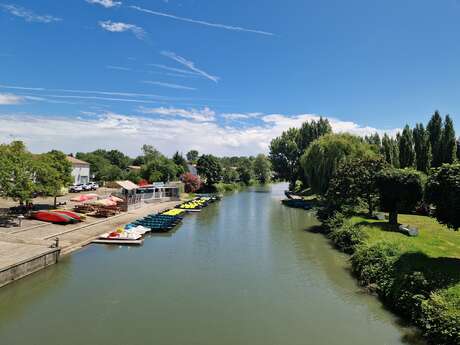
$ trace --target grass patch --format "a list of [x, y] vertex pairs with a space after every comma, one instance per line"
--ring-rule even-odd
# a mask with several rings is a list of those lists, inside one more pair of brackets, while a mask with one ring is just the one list
[[439, 224], [435, 219], [426, 216], [408, 215], [399, 215], [399, 222], [402, 224], [407, 224], [419, 229], [419, 236], [415, 237], [409, 237], [403, 234], [396, 232], [387, 221], [382, 221], [356, 216], [351, 219], [353, 223], [361, 226], [368, 236], [365, 242], [369, 244], [373, 244], [380, 241], [387, 241], [398, 245], [404, 251], [421, 252], [432, 258], [446, 257], [453, 258], [460, 258], [460, 232], [449, 230], [446, 226]]
[[371, 219], [359, 216], [355, 216], [347, 221], [365, 233], [352, 258], [353, 269], [362, 284], [375, 289], [386, 304], [400, 314], [411, 320], [420, 327], [423, 333], [432, 344], [443, 345], [460, 345], [460, 233], [449, 230], [434, 219], [426, 216], [408, 215], [399, 215], [399, 222], [419, 229], [419, 237], [409, 237], [396, 231], [388, 222]]

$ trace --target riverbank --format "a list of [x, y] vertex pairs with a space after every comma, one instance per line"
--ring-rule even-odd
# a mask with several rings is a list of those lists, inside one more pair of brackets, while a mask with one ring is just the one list
[[351, 255], [352, 269], [360, 283], [379, 296], [385, 305], [402, 317], [419, 327], [423, 334], [433, 345], [460, 345], [460, 236], [442, 225], [432, 218], [414, 215], [400, 215], [400, 222], [419, 228], [419, 237], [409, 237], [394, 230], [387, 222], [359, 216], [347, 218], [339, 214], [323, 223], [322, 231], [330, 238], [337, 248]]
[[[128, 212], [124, 212], [109, 218], [99, 218], [89, 217], [82, 223], [63, 225], [32, 221], [19, 228], [0, 228], [0, 287], [43, 269], [58, 262], [59, 257], [68, 255], [87, 245], [102, 234], [150, 214], [160, 212], [174, 207], [179, 201], [170, 201], [165, 203], [146, 204], [142, 207]], [[54, 249], [55, 238], [59, 238], [59, 247]]]

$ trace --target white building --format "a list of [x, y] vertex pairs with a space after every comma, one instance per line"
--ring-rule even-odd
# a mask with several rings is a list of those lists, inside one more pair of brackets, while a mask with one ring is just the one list
[[75, 158], [71, 156], [67, 156], [67, 160], [72, 164], [72, 171], [71, 175], [73, 176], [74, 180], [74, 184], [85, 184], [89, 182], [90, 182], [90, 163]]

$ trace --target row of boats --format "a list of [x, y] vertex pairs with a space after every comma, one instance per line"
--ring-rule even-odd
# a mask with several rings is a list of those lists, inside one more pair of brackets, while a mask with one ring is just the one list
[[156, 214], [152, 214], [128, 224], [113, 231], [100, 235], [100, 237], [92, 243], [117, 244], [139, 245], [143, 243], [143, 237], [148, 233], [168, 232], [181, 223], [182, 220], [186, 212], [200, 212], [204, 207], [220, 199], [215, 196], [199, 196], [192, 200], [179, 204], [173, 209], [167, 210]]

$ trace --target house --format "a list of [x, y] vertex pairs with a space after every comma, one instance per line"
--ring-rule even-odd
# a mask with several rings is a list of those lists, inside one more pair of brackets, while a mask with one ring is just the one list
[[192, 175], [197, 176], [198, 176], [196, 165], [197, 164], [193, 164], [187, 163], [187, 166], [188, 170]]
[[128, 170], [129, 172], [140, 173], [141, 169], [141, 166], [140, 166], [130, 165], [132, 166], [128, 166]]
[[72, 172], [71, 174], [74, 179], [74, 184], [85, 184], [90, 182], [90, 164], [87, 162], [77, 159], [76, 158], [71, 156], [67, 156], [67, 160], [71, 163], [72, 167]]

